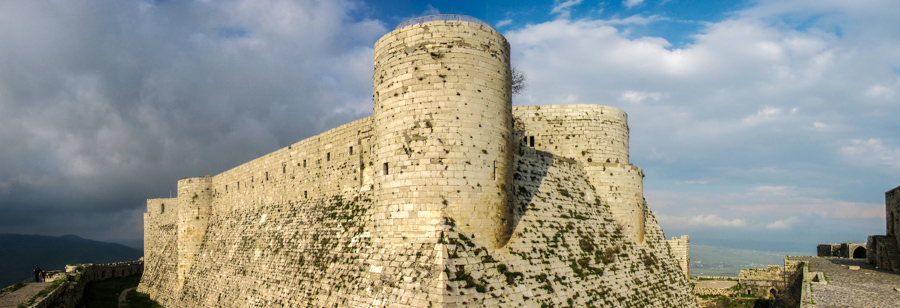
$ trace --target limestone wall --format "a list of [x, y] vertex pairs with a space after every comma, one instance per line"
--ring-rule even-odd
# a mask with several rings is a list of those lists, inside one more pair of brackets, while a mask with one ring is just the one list
[[117, 278], [127, 277], [141, 274], [143, 270], [143, 262], [140, 260], [136, 261], [111, 263], [107, 264], [88, 264], [66, 265], [66, 273], [53, 272], [48, 281], [58, 286], [44, 297], [38, 300], [28, 307], [35, 308], [67, 308], [76, 307], [79, 302], [82, 298], [86, 287], [89, 283], [94, 282]]
[[681, 269], [685, 275], [687, 279], [690, 279], [690, 263], [689, 244], [690, 240], [688, 235], [683, 235], [679, 238], [673, 237], [667, 241], [668, 246], [674, 257], [678, 262]]
[[521, 141], [531, 147], [540, 150], [571, 158], [583, 163], [594, 162], [607, 162], [627, 165], [629, 161], [629, 132], [626, 113], [618, 108], [607, 106], [581, 104], [573, 105], [518, 106], [513, 109], [513, 116], [524, 124], [525, 128]]
[[[547, 107], [543, 112], [551, 118], [523, 116], [514, 130], [509, 97], [509, 47], [504, 38], [484, 23], [439, 20], [413, 23], [385, 35], [375, 46], [374, 115], [319, 134], [214, 176], [183, 179], [176, 198], [149, 200], [145, 223], [145, 273], [139, 289], [167, 307], [325, 307], [525, 306], [696, 307], [685, 279], [642, 195], [642, 171], [628, 162], [626, 114], [612, 107], [585, 105]], [[513, 141], [532, 132], [562, 148], [524, 146]], [[610, 162], [593, 160], [592, 155], [609, 156]]]
[[739, 278], [739, 282], [748, 293], [758, 296], [767, 298], [772, 297], [778, 293], [785, 290], [785, 280], [786, 282], [785, 268], [777, 265], [770, 265], [764, 269], [745, 269], [740, 271]]
[[509, 46], [505, 38], [493, 29], [478, 23], [457, 21], [431, 21], [403, 27], [385, 35], [375, 44], [374, 97], [374, 129], [378, 141], [374, 159], [384, 170], [376, 175], [378, 208], [375, 215], [381, 218], [378, 232], [393, 239], [406, 237], [411, 241], [433, 241], [439, 235], [433, 224], [443, 213], [458, 221], [461, 229], [477, 234], [475, 241], [496, 246], [502, 245], [509, 236], [508, 188], [510, 184], [510, 171], [512, 127], [510, 91]]
[[900, 227], [900, 186], [890, 190], [885, 193], [886, 207], [886, 235], [895, 239], [900, 244]]
[[147, 200], [148, 212], [144, 214], [144, 271], [138, 288], [139, 292], [147, 293], [172, 294], [177, 282], [178, 246], [177, 235], [177, 198], [164, 198], [162, 199], [151, 199]]
[[396, 246], [375, 242], [372, 191], [357, 191], [331, 197], [260, 206], [212, 216], [200, 250], [180, 293], [162, 293], [151, 290], [150, 295], [167, 307], [248, 306], [387, 306], [410, 307], [463, 305], [468, 306], [524, 306], [695, 307], [686, 279], [666, 245], [661, 231], [652, 215], [648, 213], [646, 244], [639, 245], [623, 234], [587, 179], [582, 164], [539, 151], [527, 150], [516, 158], [514, 181], [519, 202], [515, 212], [515, 231], [505, 247], [495, 248], [479, 244], [450, 217], [442, 217], [436, 227], [440, 230], [438, 239], [431, 243]]
[[371, 128], [372, 118], [368, 117], [341, 126], [318, 135], [301, 141], [231, 169], [213, 177], [212, 193], [213, 212], [227, 212], [276, 203], [325, 197], [360, 188], [365, 185], [372, 185], [372, 174], [376, 173], [372, 155]]
[[625, 234], [642, 243], [644, 235], [645, 206], [643, 196], [643, 172], [639, 167], [628, 164], [629, 155], [628, 148], [629, 129], [627, 123], [627, 115], [620, 109], [608, 106], [590, 105], [553, 105], [549, 106], [527, 106], [517, 107], [513, 110], [521, 145], [571, 158], [584, 164], [589, 179], [601, 195], [602, 200], [611, 207], [614, 219], [625, 229]]
[[875, 235], [869, 236], [866, 245], [867, 254], [866, 255], [867, 262], [875, 265], [879, 268], [896, 271], [900, 271], [900, 232], [897, 231], [900, 226], [900, 186], [890, 190], [885, 193], [886, 207], [886, 235]]

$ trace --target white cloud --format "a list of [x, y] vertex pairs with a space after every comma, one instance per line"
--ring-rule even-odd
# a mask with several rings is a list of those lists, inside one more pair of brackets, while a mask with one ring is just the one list
[[772, 230], [785, 230], [790, 229], [801, 220], [794, 216], [784, 219], [775, 221], [766, 225], [766, 228]]
[[624, 0], [623, 3], [623, 5], [629, 8], [642, 4], [645, 1], [643, 0]]
[[780, 108], [766, 106], [761, 110], [759, 110], [756, 114], [746, 117], [742, 121], [746, 124], [752, 126], [767, 122], [773, 121], [781, 115], [782, 111]]
[[559, 17], [564, 18], [569, 18], [572, 7], [582, 3], [584, 0], [568, 0], [559, 2], [555, 5], [551, 11], [552, 14], [559, 14]]
[[845, 146], [840, 149], [841, 154], [846, 158], [849, 163], [870, 167], [886, 167], [895, 171], [900, 170], [900, 149], [896, 148], [891, 148], [885, 145], [881, 139], [873, 138], [865, 140], [856, 139], [850, 140], [850, 144]]
[[777, 195], [783, 195], [787, 193], [787, 188], [783, 186], [759, 186], [752, 189], [752, 192], [759, 193]]
[[696, 216], [677, 216], [657, 215], [660, 222], [684, 228], [705, 227], [743, 227], [747, 225], [746, 220], [734, 218], [730, 220], [722, 218], [714, 214], [709, 214], [705, 215], [701, 214]]
[[678, 183], [682, 184], [691, 185], [702, 185], [709, 184], [709, 181], [705, 180], [689, 180], [687, 181], [679, 181]]
[[494, 25], [497, 28], [499, 28], [512, 24], [513, 20], [511, 19], [506, 19], [498, 22]]
[[895, 94], [895, 90], [890, 87], [881, 84], [877, 84], [870, 87], [866, 92], [866, 96], [881, 101], [885, 101], [893, 99]]
[[662, 93], [650, 92], [626, 91], [621, 94], [621, 100], [629, 103], [636, 104], [641, 104], [647, 101], [657, 101], [664, 95], [660, 94]]

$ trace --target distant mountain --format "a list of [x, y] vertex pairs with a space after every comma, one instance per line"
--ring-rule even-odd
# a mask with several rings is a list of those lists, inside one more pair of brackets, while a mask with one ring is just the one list
[[33, 278], [32, 270], [36, 264], [46, 271], [57, 270], [64, 270], [67, 264], [93, 263], [97, 264], [137, 260], [143, 256], [143, 252], [139, 250], [119, 244], [89, 240], [73, 235], [66, 235], [58, 237], [39, 235], [0, 234], [0, 288]]

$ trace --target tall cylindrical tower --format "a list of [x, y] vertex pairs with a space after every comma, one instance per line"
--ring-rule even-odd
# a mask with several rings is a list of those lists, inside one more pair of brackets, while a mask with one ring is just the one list
[[375, 218], [379, 220], [381, 236], [416, 242], [428, 242], [436, 239], [444, 222], [452, 221], [464, 233], [483, 245], [495, 247], [504, 245], [510, 234], [510, 196], [512, 157], [512, 128], [509, 56], [509, 45], [505, 38], [487, 24], [471, 17], [455, 15], [438, 15], [419, 18], [403, 23], [376, 42], [374, 54], [374, 128], [376, 141], [375, 158], [377, 203]]

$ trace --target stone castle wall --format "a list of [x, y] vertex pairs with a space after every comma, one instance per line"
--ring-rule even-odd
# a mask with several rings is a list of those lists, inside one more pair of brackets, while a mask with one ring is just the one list
[[[180, 180], [177, 198], [149, 199], [145, 222], [145, 272], [139, 289], [167, 307], [237, 306], [409, 306], [598, 305], [622, 307], [643, 306], [695, 306], [688, 285], [651, 212], [643, 206], [640, 169], [627, 163], [627, 125], [624, 113], [615, 108], [586, 105], [547, 107], [544, 111], [563, 121], [570, 112], [580, 120], [567, 124], [579, 129], [558, 138], [564, 153], [515, 143], [529, 132], [550, 128], [563, 132], [566, 125], [541, 127], [540, 121], [522, 121], [514, 128], [509, 100], [508, 43], [490, 27], [465, 21], [429, 21], [400, 28], [384, 36], [376, 46], [375, 115], [328, 131], [216, 175]], [[567, 158], [576, 146], [620, 160], [607, 163]], [[630, 216], [622, 214], [620, 199], [629, 199]], [[600, 133], [618, 134], [615, 140], [600, 138]]]
[[866, 255], [867, 263], [875, 264], [878, 268], [895, 271], [900, 271], [900, 229], [900, 195], [900, 186], [890, 190], [885, 193], [886, 207], [885, 205], [886, 217], [886, 235], [872, 235], [868, 237], [866, 245], [867, 254]]
[[627, 235], [639, 242], [643, 241], [645, 208], [642, 183], [643, 175], [641, 168], [629, 164], [629, 151], [628, 147], [629, 131], [626, 112], [614, 107], [594, 105], [553, 105], [549, 106], [524, 106], [514, 108], [513, 114], [519, 123], [522, 145], [574, 159], [584, 165], [591, 183], [601, 195], [601, 199], [611, 206], [614, 218], [625, 230]]
[[667, 244], [675, 258], [678, 262], [687, 279], [690, 279], [690, 262], [689, 245], [690, 241], [688, 235], [683, 235], [679, 238], [673, 237], [669, 240], [667, 240]]
[[33, 308], [65, 308], [78, 307], [83, 296], [86, 287], [89, 283], [143, 274], [143, 262], [139, 260], [137, 261], [112, 263], [106, 264], [88, 264], [66, 265], [66, 269], [65, 273], [53, 272], [47, 282], [54, 283], [57, 287], [51, 291], [44, 297], [28, 307]]
[[773, 298], [779, 292], [785, 290], [785, 282], [786, 278], [785, 271], [785, 267], [774, 265], [770, 265], [764, 269], [745, 269], [740, 271], [739, 276], [739, 282], [747, 293], [766, 298]]
[[380, 38], [374, 47], [374, 130], [377, 137], [375, 160], [390, 170], [376, 175], [378, 204], [376, 209], [385, 219], [378, 232], [397, 239], [432, 241], [440, 235], [433, 226], [442, 213], [456, 220], [462, 230], [476, 234], [474, 241], [495, 246], [501, 246], [509, 237], [509, 190], [511, 178], [512, 132], [509, 56], [509, 45], [504, 37], [490, 27], [471, 22], [430, 22], [394, 30]]

